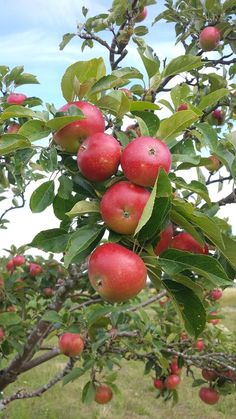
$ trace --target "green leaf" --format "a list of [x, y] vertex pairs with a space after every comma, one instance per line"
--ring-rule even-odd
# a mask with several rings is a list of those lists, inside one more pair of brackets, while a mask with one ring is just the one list
[[45, 209], [50, 205], [52, 204], [54, 197], [54, 181], [47, 181], [40, 185], [32, 194], [30, 200], [30, 208], [33, 213], [36, 213], [41, 212]]
[[58, 190], [58, 194], [60, 198], [65, 199], [70, 199], [72, 191], [73, 191], [73, 183], [71, 179], [67, 176], [65, 175], [61, 175], [58, 180], [59, 180], [60, 185]]
[[17, 133], [18, 134], [4, 134], [0, 136], [0, 155], [6, 155], [16, 151], [16, 150], [31, 147], [31, 143], [28, 140], [28, 139], [21, 135]]
[[83, 369], [78, 367], [76, 368], [75, 368], [70, 372], [63, 378], [63, 385], [65, 385], [69, 383], [70, 382], [72, 382], [83, 375], [86, 371]]
[[52, 119], [46, 123], [47, 127], [48, 127], [54, 130], [59, 130], [65, 126], [71, 123], [79, 120], [84, 119], [84, 115], [81, 110], [76, 116], [63, 116]]
[[60, 253], [65, 251], [67, 244], [68, 241], [71, 235], [66, 232], [65, 230], [57, 228], [53, 229], [51, 229], [42, 231], [35, 236], [32, 241], [29, 245], [30, 246], [38, 248], [46, 252]]
[[183, 55], [173, 59], [166, 67], [163, 73], [163, 76], [166, 77], [182, 73], [183, 72], [189, 71], [203, 66], [203, 64], [200, 57], [193, 55], [187, 54], [189, 55]]
[[39, 82], [36, 77], [36, 76], [33, 75], [28, 73], [25, 73], [21, 74], [15, 78], [15, 83], [14, 81], [15, 86], [18, 86], [28, 84], [39, 84]]
[[115, 90], [108, 93], [110, 94], [105, 95], [97, 102], [97, 106], [102, 109], [106, 110], [113, 114], [119, 118], [122, 118], [130, 109], [130, 102], [126, 94], [119, 90]]
[[181, 188], [186, 189], [195, 193], [202, 197], [205, 200], [209, 206], [211, 205], [211, 201], [209, 196], [207, 187], [202, 183], [194, 180], [189, 183], [185, 182], [184, 179], [177, 177], [174, 176], [176, 175], [171, 175], [171, 179], [175, 184], [178, 190], [178, 188]]
[[57, 168], [57, 151], [55, 146], [50, 147], [52, 148], [46, 149], [46, 148], [42, 150], [42, 151], [39, 158], [39, 162], [43, 169], [44, 170], [50, 172], [52, 172], [56, 170]]
[[62, 319], [61, 318], [57, 312], [53, 310], [50, 310], [45, 312], [42, 318], [42, 320], [52, 323], [62, 323]]
[[224, 88], [220, 89], [208, 94], [208, 95], [203, 96], [198, 106], [200, 108], [198, 109], [204, 110], [204, 109], [217, 103], [222, 97], [230, 95], [229, 94], [229, 90]]
[[95, 242], [97, 238], [102, 237], [102, 236], [104, 232], [104, 227], [100, 226], [89, 225], [85, 225], [77, 230], [76, 232], [72, 234], [67, 247], [65, 256], [64, 261], [66, 269], [71, 262], [71, 261], [81, 253], [86, 250]]
[[100, 213], [100, 208], [99, 201], [89, 201], [83, 200], [85, 201], [80, 201], [74, 205], [72, 209], [68, 212], [65, 214], [72, 218], [83, 214], [92, 213]]
[[198, 115], [192, 111], [191, 110], [188, 110], [184, 111], [178, 112], [173, 115], [172, 116], [161, 121], [159, 130], [157, 135], [168, 144], [172, 138], [172, 137], [176, 137], [185, 129], [198, 119]]
[[131, 112], [138, 111], [158, 110], [161, 108], [156, 104], [151, 102], [145, 101], [133, 101], [130, 105], [130, 110]]
[[143, 241], [150, 240], [157, 236], [163, 229], [165, 226], [166, 219], [168, 218], [170, 210], [170, 199], [161, 197], [162, 198], [156, 198], [154, 204], [154, 205], [151, 216], [147, 222], [140, 231], [138, 235], [138, 239], [139, 241]]
[[134, 29], [134, 34], [137, 36], [143, 36], [147, 34], [148, 32], [148, 28], [146, 26], [140, 25], [142, 26], [136, 26]]
[[119, 78], [114, 75], [107, 75], [98, 80], [92, 87], [90, 91], [90, 95], [100, 93], [100, 92], [112, 89], [116, 87], [122, 86], [125, 82], [127, 80]]
[[179, 314], [182, 318], [185, 326], [186, 331], [192, 336], [196, 338], [201, 334], [205, 327], [206, 319], [206, 314], [205, 310], [201, 301], [198, 297], [193, 291], [182, 284], [176, 282], [171, 280], [165, 279], [167, 280], [163, 280], [163, 284], [170, 294], [173, 300], [175, 306]]
[[15, 313], [13, 312], [6, 312], [4, 313], [0, 313], [0, 325], [6, 327], [18, 324], [22, 322], [21, 317]]
[[141, 229], [143, 228], [150, 218], [152, 214], [154, 206], [156, 196], [157, 182], [157, 178], [156, 181], [153, 187], [153, 189], [147, 202], [145, 206], [141, 217], [135, 231], [134, 236], [138, 234]]
[[116, 76], [118, 78], [127, 79], [125, 80], [134, 79], [143, 79], [143, 75], [137, 68], [133, 67], [124, 67], [112, 71], [112, 75]]
[[94, 401], [95, 393], [95, 386], [93, 382], [89, 381], [90, 382], [87, 382], [83, 389], [82, 394], [82, 402], [88, 404], [89, 404]]
[[76, 36], [76, 34], [74, 33], [67, 33], [63, 35], [63, 38], [60, 44], [59, 45], [59, 49], [62, 50], [64, 49], [67, 44], [72, 40], [70, 39], [74, 39], [72, 38]]
[[153, 113], [149, 112], [133, 111], [132, 113], [137, 117], [140, 119], [138, 120], [142, 119], [145, 123], [148, 128], [149, 136], [154, 137], [155, 137], [160, 124], [160, 121], [158, 117]]
[[152, 48], [146, 45], [143, 47], [139, 47], [137, 50], [143, 62], [145, 68], [147, 72], [149, 78], [153, 77], [159, 70], [160, 63], [159, 60], [154, 57], [153, 50]]
[[32, 142], [46, 137], [51, 134], [51, 130], [47, 128], [45, 122], [44, 122], [40, 120], [30, 120], [26, 122], [19, 128], [18, 134], [20, 134], [27, 138], [28, 140]]
[[15, 105], [13, 105], [8, 107], [1, 113], [0, 118], [2, 121], [12, 118], [22, 118], [26, 117], [31, 118], [36, 117], [36, 113], [30, 109], [23, 106]]

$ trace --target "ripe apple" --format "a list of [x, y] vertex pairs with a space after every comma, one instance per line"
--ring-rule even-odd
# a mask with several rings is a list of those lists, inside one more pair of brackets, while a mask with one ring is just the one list
[[120, 88], [119, 90], [124, 92], [130, 100], [131, 99], [133, 98], [133, 93], [127, 88]]
[[184, 103], [183, 103], [179, 105], [177, 109], [177, 111], [189, 110], [188, 109], [188, 104]]
[[199, 44], [203, 51], [211, 51], [215, 49], [218, 45], [220, 41], [220, 33], [219, 29], [214, 26], [208, 26], [201, 31], [199, 37]]
[[3, 341], [5, 337], [5, 333], [3, 328], [1, 326], [0, 328], [0, 342], [2, 342]]
[[118, 233], [125, 234], [132, 234], [134, 233], [150, 195], [149, 191], [142, 187], [133, 184], [127, 181], [121, 181], [113, 185], [106, 191], [101, 200], [100, 209], [102, 218], [109, 228]]
[[29, 267], [30, 276], [34, 277], [42, 273], [43, 272], [43, 268], [39, 265], [35, 263], [31, 263], [30, 262]]
[[13, 259], [11, 259], [7, 262], [6, 267], [6, 268], [9, 272], [13, 272], [14, 268], [15, 270], [15, 265]]
[[137, 295], [145, 286], [147, 275], [147, 269], [142, 259], [132, 251], [116, 243], [105, 243], [95, 249], [89, 259], [88, 266], [88, 274], [90, 282], [93, 288], [100, 294], [102, 298], [111, 302], [123, 302]]
[[205, 166], [208, 170], [212, 172], [216, 171], [220, 168], [221, 164], [219, 160], [216, 156], [212, 155], [209, 157], [208, 157], [210, 161], [211, 162], [205, 165]]
[[165, 380], [164, 384], [167, 389], [172, 390], [176, 389], [176, 387], [180, 384], [180, 380], [181, 381], [179, 376], [175, 374], [172, 374], [168, 376]]
[[159, 390], [161, 390], [165, 388], [164, 382], [160, 379], [155, 379], [153, 383], [154, 387], [158, 389]]
[[219, 300], [222, 296], [222, 290], [220, 289], [215, 289], [211, 291], [210, 294], [210, 298], [213, 300]]
[[43, 292], [46, 297], [50, 297], [54, 295], [54, 290], [52, 288], [48, 287], [47, 287], [43, 289]]
[[99, 404], [105, 404], [109, 402], [112, 399], [113, 395], [112, 391], [110, 387], [106, 385], [100, 385], [96, 387], [95, 396], [95, 401]]
[[142, 11], [138, 14], [136, 18], [135, 17], [136, 22], [140, 22], [146, 19], [148, 11], [147, 12], [147, 7], [144, 7]]
[[[210, 323], [214, 325], [218, 324], [220, 321], [220, 319], [218, 318], [212, 318], [211, 320], [211, 317], [208, 321], [208, 323]], [[216, 316], [219, 314], [215, 311], [211, 311], [213, 312], [209, 313], [210, 316]]]
[[24, 264], [25, 262], [25, 257], [22, 255], [17, 255], [13, 257], [13, 262], [15, 266], [20, 266]]
[[80, 334], [66, 333], [65, 333], [59, 337], [59, 347], [61, 352], [65, 355], [70, 357], [74, 357], [79, 355], [80, 354], [81, 354], [84, 349], [84, 342]]
[[160, 233], [160, 238], [157, 244], [154, 249], [155, 254], [159, 256], [162, 253], [170, 246], [172, 240], [173, 234], [173, 227], [172, 223], [169, 223], [165, 229]]
[[163, 306], [169, 301], [169, 297], [167, 296], [165, 296], [159, 300], [159, 304], [162, 306]]
[[216, 390], [210, 387], [202, 387], [199, 391], [199, 396], [201, 400], [207, 404], [213, 405], [217, 403], [218, 403], [220, 395], [219, 394]]
[[180, 375], [181, 373], [181, 369], [178, 365], [178, 363], [177, 359], [173, 359], [170, 364], [170, 370], [172, 374], [176, 375]]
[[218, 377], [218, 373], [217, 375], [216, 371], [209, 370], [207, 369], [203, 369], [202, 372], [202, 376], [205, 380], [210, 381], [215, 381]]
[[194, 348], [199, 352], [203, 351], [205, 347], [205, 345], [203, 339], [199, 338], [199, 340], [198, 338], [194, 345]]
[[117, 170], [119, 165], [121, 152], [121, 148], [118, 142], [115, 138], [110, 135], [103, 133], [96, 133], [86, 139], [81, 145], [78, 152], [77, 157], [77, 163], [80, 170], [83, 175], [88, 179], [92, 181], [98, 182], [103, 181], [115, 174]]
[[161, 167], [168, 173], [170, 171], [172, 159], [171, 154], [166, 144], [162, 140], [149, 137], [139, 137], [130, 142], [124, 149], [121, 158], [121, 165], [125, 176], [132, 182], [141, 186], [153, 186]]
[[213, 119], [216, 120], [216, 124], [218, 125], [222, 125], [222, 124], [224, 120], [224, 115], [221, 109], [217, 109], [213, 111], [212, 114]]
[[9, 104], [20, 105], [25, 101], [23, 100], [27, 99], [27, 96], [21, 93], [10, 93], [6, 100], [6, 102]]
[[62, 149], [68, 152], [75, 153], [77, 152], [83, 140], [92, 135], [96, 133], [105, 131], [105, 124], [103, 116], [101, 112], [97, 107], [90, 103], [85, 101], [76, 101], [74, 102], [70, 102], [63, 106], [58, 110], [61, 112], [65, 112], [72, 106], [76, 107], [82, 111], [84, 115], [84, 119], [72, 122], [59, 130], [54, 134], [54, 140], [56, 144], [60, 145]]
[[7, 132], [9, 134], [17, 133], [19, 130], [21, 126], [19, 126], [21, 125], [16, 123], [12, 123], [8, 125], [6, 133]]
[[170, 246], [172, 248], [187, 252], [203, 254], [208, 254], [208, 245], [206, 244], [203, 249], [200, 244], [189, 234], [185, 232], [181, 232], [176, 235], [172, 240]]

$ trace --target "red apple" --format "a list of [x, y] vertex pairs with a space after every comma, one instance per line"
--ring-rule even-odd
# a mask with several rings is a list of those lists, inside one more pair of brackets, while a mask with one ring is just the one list
[[132, 99], [133, 97], [133, 93], [127, 88], [120, 88], [119, 90], [124, 92], [128, 98]]
[[65, 355], [70, 357], [74, 357], [79, 355], [83, 352], [84, 348], [84, 342], [80, 334], [66, 333], [65, 333], [59, 337], [59, 347], [61, 352]]
[[11, 124], [9, 124], [7, 128], [7, 133], [10, 134], [17, 133], [19, 130], [21, 126], [19, 125], [21, 124], [13, 123]]
[[6, 268], [9, 272], [13, 272], [14, 268], [15, 270], [15, 265], [13, 259], [11, 259], [7, 262], [6, 267]]
[[107, 134], [103, 133], [96, 133], [85, 140], [80, 147], [77, 156], [77, 163], [80, 170], [83, 175], [88, 179], [92, 181], [98, 182], [103, 181], [107, 179], [116, 173], [119, 165], [121, 152], [121, 148], [117, 140], [113, 137]]
[[219, 300], [222, 296], [222, 290], [220, 289], [215, 289], [211, 291], [210, 294], [210, 298], [213, 300]]
[[215, 49], [218, 45], [220, 41], [220, 33], [219, 29], [213, 26], [208, 26], [201, 31], [199, 37], [199, 44], [203, 51], [211, 51]]
[[11, 305], [7, 307], [6, 311], [9, 312], [16, 312], [16, 306], [12, 305]]
[[203, 254], [207, 254], [208, 252], [208, 245], [206, 244], [203, 249], [200, 244], [189, 234], [185, 232], [180, 232], [182, 233], [179, 233], [172, 239], [170, 247], [179, 250], [187, 252]]
[[95, 249], [89, 259], [88, 268], [88, 274], [90, 282], [93, 288], [100, 294], [102, 298], [111, 302], [123, 302], [137, 295], [145, 286], [147, 275], [147, 269], [142, 259], [132, 251], [116, 243], [105, 243]]
[[24, 264], [25, 262], [25, 257], [22, 255], [17, 255], [13, 257], [13, 262], [15, 266], [20, 266]]
[[139, 137], [130, 142], [124, 149], [121, 158], [121, 165], [125, 176], [132, 182], [141, 186], [153, 186], [161, 167], [168, 173], [170, 171], [172, 159], [171, 154], [166, 144], [159, 139], [157, 139], [150, 137]]
[[210, 381], [215, 381], [218, 377], [218, 373], [217, 375], [216, 371], [209, 370], [207, 369], [203, 369], [202, 372], [202, 376], [205, 380]]
[[109, 402], [112, 399], [113, 395], [112, 391], [110, 387], [106, 385], [100, 385], [96, 387], [95, 396], [95, 401], [99, 404], [105, 404]]
[[101, 112], [97, 107], [92, 104], [85, 101], [78, 101], [74, 102], [70, 102], [65, 105], [58, 110], [61, 112], [65, 112], [72, 106], [76, 107], [82, 111], [84, 115], [84, 119], [72, 122], [59, 130], [54, 134], [54, 140], [56, 144], [60, 145], [62, 149], [68, 152], [75, 153], [78, 151], [79, 147], [83, 141], [88, 137], [96, 133], [105, 131], [105, 124], [103, 116]]
[[165, 380], [164, 384], [167, 389], [172, 390], [176, 389], [176, 387], [180, 384], [180, 380], [181, 381], [179, 376], [175, 374], [172, 374], [168, 376]]
[[29, 267], [30, 276], [34, 277], [42, 273], [43, 272], [43, 268], [39, 265], [35, 263], [31, 263], [30, 262]]
[[2, 342], [3, 341], [5, 337], [5, 333], [3, 328], [1, 326], [0, 328], [0, 342]]
[[118, 233], [125, 234], [132, 234], [134, 233], [142, 214], [145, 206], [149, 198], [150, 194], [145, 188], [135, 185], [127, 181], [121, 181], [113, 185], [106, 191], [101, 200], [100, 209], [102, 218], [109, 228]]
[[168, 296], [164, 296], [163, 298], [159, 300], [159, 304], [162, 306], [163, 306], [169, 301], [169, 297]]
[[[218, 318], [212, 318], [211, 320], [211, 317], [208, 321], [208, 323], [210, 323], [214, 325], [218, 324], [220, 321], [220, 319]], [[213, 312], [209, 313], [209, 316], [216, 316], [219, 314], [215, 311], [211, 311]]]
[[165, 388], [164, 382], [160, 379], [155, 379], [153, 383], [154, 387], [158, 389], [159, 390], [161, 390]]
[[202, 387], [199, 392], [199, 396], [201, 400], [207, 404], [213, 405], [217, 403], [218, 403], [220, 396], [218, 392], [214, 389], [210, 387]]
[[205, 345], [203, 339], [199, 339], [201, 338], [197, 339], [197, 340], [194, 345], [194, 348], [199, 352], [203, 351], [205, 347]]
[[219, 109], [217, 109], [213, 111], [212, 114], [213, 119], [216, 120], [216, 124], [218, 125], [222, 125], [222, 124], [224, 120], [224, 116], [223, 112]]
[[147, 12], [147, 7], [144, 7], [142, 11], [138, 14], [136, 18], [135, 17], [136, 22], [140, 22], [146, 19], [148, 11]]
[[48, 287], [47, 287], [43, 289], [43, 292], [46, 297], [50, 297], [54, 295], [54, 290], [52, 288]]
[[183, 103], [179, 105], [177, 109], [177, 111], [189, 110], [188, 109], [188, 104], [184, 103]]
[[216, 171], [220, 168], [221, 164], [219, 160], [216, 156], [212, 155], [209, 157], [208, 157], [210, 161], [211, 162], [205, 165], [205, 166], [208, 170], [214, 172], [212, 171]]
[[6, 100], [6, 102], [9, 104], [20, 105], [25, 101], [23, 100], [27, 99], [27, 96], [21, 93], [10, 93]]
[[159, 256], [162, 253], [170, 246], [172, 240], [173, 234], [173, 227], [172, 223], [169, 223], [165, 229], [160, 233], [160, 238], [157, 244], [154, 249], [155, 254]]
[[176, 375], [180, 375], [181, 373], [181, 368], [179, 368], [177, 359], [173, 359], [170, 364], [170, 370], [172, 374]]

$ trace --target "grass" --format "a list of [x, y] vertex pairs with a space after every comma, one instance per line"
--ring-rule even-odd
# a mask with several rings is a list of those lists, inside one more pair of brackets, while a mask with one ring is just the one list
[[[29, 419], [33, 417], [37, 419], [103, 419], [107, 418], [118, 419], [162, 419], [167, 416], [176, 419], [234, 419], [236, 409], [235, 394], [221, 398], [219, 404], [212, 406], [205, 405], [198, 397], [199, 388], [191, 388], [192, 380], [183, 374], [182, 381], [179, 391], [179, 403], [173, 407], [171, 403], [164, 404], [162, 400], [155, 398], [156, 392], [152, 384], [152, 376], [143, 376], [143, 365], [132, 361], [123, 361], [123, 367], [120, 372], [117, 384], [120, 390], [120, 394], [116, 394], [113, 399], [108, 405], [100, 406], [95, 404], [85, 405], [81, 403], [81, 391], [88, 377], [82, 377], [63, 387], [61, 383], [58, 384], [40, 398], [13, 402], [0, 416], [1, 419]], [[21, 376], [16, 387], [15, 383], [6, 390], [11, 394], [14, 389], [25, 388], [36, 388], [43, 384], [64, 367], [66, 361], [65, 356], [61, 356]], [[225, 317], [224, 324], [231, 330], [236, 330], [236, 289], [224, 293], [222, 300], [222, 310]]]

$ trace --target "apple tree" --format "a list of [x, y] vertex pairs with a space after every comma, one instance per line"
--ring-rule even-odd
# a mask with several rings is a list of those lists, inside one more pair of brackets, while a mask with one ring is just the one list
[[[0, 228], [7, 228], [7, 214], [25, 206], [27, 186], [35, 185], [29, 201], [32, 213], [43, 213], [51, 205], [59, 227], [41, 231], [20, 249], [10, 248], [8, 257], [1, 258], [0, 296], [0, 333], [2, 364], [0, 374], [1, 408], [15, 400], [39, 396], [63, 379], [64, 385], [90, 371], [90, 378], [82, 391], [82, 401], [108, 403], [117, 389], [115, 382], [119, 369], [128, 359], [144, 363], [144, 373], [150, 375], [159, 396], [176, 401], [181, 369], [193, 376], [193, 386], [200, 386], [199, 397], [208, 404], [216, 404], [221, 396], [235, 391], [236, 371], [236, 344], [231, 333], [222, 328], [219, 301], [223, 289], [233, 286], [236, 269], [236, 243], [229, 223], [218, 214], [222, 206], [235, 203], [236, 150], [234, 124], [236, 106], [236, 91], [233, 79], [236, 72], [236, 30], [233, 19], [236, 7], [234, 1], [166, 1], [163, 12], [156, 17], [154, 0], [114, 0], [108, 12], [91, 17], [86, 6], [82, 10], [84, 21], [78, 24], [76, 33], [66, 33], [60, 45], [61, 50], [74, 38], [78, 39], [82, 49], [91, 49], [91, 59], [74, 63], [67, 68], [61, 82], [62, 93], [66, 103], [60, 109], [18, 92], [18, 87], [39, 81], [20, 66], [12, 69], [0, 65], [0, 88], [2, 92], [0, 114], [0, 183], [1, 201], [10, 203], [0, 217]], [[53, 359], [62, 353], [69, 359], [64, 368], [42, 387], [5, 395], [3, 391], [23, 373]], [[155, 35], [160, 19], [174, 23], [177, 44], [181, 45], [182, 54], [170, 60], [159, 56], [144, 40], [149, 31]], [[226, 183], [232, 187], [232, 192], [217, 201], [212, 199], [211, 184], [218, 184], [220, 192]], [[32, 247], [48, 252], [48, 258], [33, 257], [28, 253]], [[97, 43], [104, 48], [104, 58], [93, 56]], [[132, 54], [140, 64], [136, 67], [130, 66], [129, 59]], [[195, 379], [196, 367], [202, 371], [202, 380]], [[152, 14], [152, 27], [146, 26], [145, 19]], [[47, 145], [43, 147], [41, 139], [48, 139]]]

